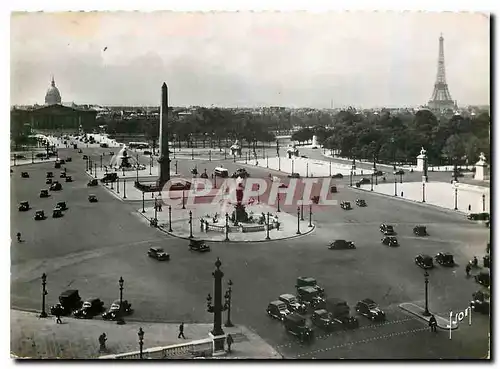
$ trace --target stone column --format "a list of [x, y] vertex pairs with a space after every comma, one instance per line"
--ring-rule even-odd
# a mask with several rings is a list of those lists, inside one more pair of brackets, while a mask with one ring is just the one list
[[169, 151], [168, 118], [168, 88], [165, 82], [162, 84], [161, 91], [160, 121], [160, 130], [159, 135], [160, 147], [159, 145], [160, 153], [160, 158], [158, 159], [159, 165], [159, 177], [157, 181], [157, 185], [162, 186], [170, 180], [170, 166]]
[[427, 165], [427, 159], [426, 150], [422, 147], [421, 152], [420, 150], [420, 155], [417, 156], [417, 165], [416, 170], [422, 172], [422, 181], [424, 182], [428, 182]]

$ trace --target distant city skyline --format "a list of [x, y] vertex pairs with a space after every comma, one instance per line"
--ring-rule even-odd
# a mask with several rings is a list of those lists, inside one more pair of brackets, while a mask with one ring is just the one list
[[443, 33], [447, 80], [452, 98], [460, 105], [488, 105], [490, 98], [490, 23], [488, 15], [477, 13], [372, 13], [368, 12], [334, 13], [157, 13], [13, 13], [11, 20], [11, 105], [42, 104], [53, 75], [64, 102], [110, 106], [155, 106], [159, 104], [161, 83], [168, 82], [170, 103], [174, 106], [197, 106], [244, 107], [275, 106], [325, 108], [346, 106], [369, 107], [423, 106], [429, 99], [436, 79], [439, 35]]

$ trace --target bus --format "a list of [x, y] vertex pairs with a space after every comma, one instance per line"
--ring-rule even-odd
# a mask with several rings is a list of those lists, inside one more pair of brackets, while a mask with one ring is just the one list
[[144, 149], [149, 148], [150, 145], [146, 142], [129, 142], [128, 147], [133, 148], [140, 149]]

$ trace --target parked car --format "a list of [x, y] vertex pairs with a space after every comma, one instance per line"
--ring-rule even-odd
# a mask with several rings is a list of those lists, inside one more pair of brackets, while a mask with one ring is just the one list
[[304, 317], [300, 315], [295, 313], [296, 314], [291, 314], [287, 315], [284, 319], [284, 326], [287, 332], [298, 337], [301, 342], [310, 341], [313, 337], [313, 332], [311, 328], [307, 326], [306, 321]]
[[298, 277], [296, 283], [296, 287], [297, 289], [301, 287], [311, 287], [315, 289], [319, 294], [321, 296], [323, 296], [325, 292], [324, 289], [317, 285], [317, 282], [315, 278], [309, 277]]
[[476, 291], [476, 292], [472, 294], [472, 300], [470, 304], [472, 310], [483, 314], [489, 314], [490, 312], [490, 296], [489, 296], [485, 293], [481, 291]]
[[490, 273], [488, 272], [480, 272], [479, 274], [475, 276], [475, 281], [480, 284], [486, 287], [489, 287], [490, 285]]
[[62, 171], [61, 173], [60, 171], [60, 178], [65, 178], [66, 176], [66, 172]]
[[189, 190], [191, 186], [191, 183], [186, 181], [187, 182], [176, 182], [171, 185], [169, 189], [169, 191], [176, 191]]
[[120, 318], [125, 315], [130, 315], [133, 311], [131, 307], [131, 304], [127, 301], [129, 300], [123, 300], [120, 307], [120, 300], [114, 300], [109, 309], [104, 313], [102, 314], [102, 318], [105, 320], [116, 320]]
[[341, 208], [345, 210], [350, 210], [352, 209], [351, 204], [349, 201], [342, 201], [341, 204]]
[[454, 266], [455, 264], [453, 255], [451, 253], [443, 252], [439, 252], [435, 257], [436, 262], [441, 265], [446, 266]]
[[59, 162], [61, 165], [66, 164], [66, 163], [65, 159], [60, 159]]
[[144, 150], [143, 153], [143, 155], [150, 155], [151, 157], [152, 153], [153, 152], [146, 150]]
[[394, 171], [395, 176], [396, 175], [404, 175], [405, 173], [403, 169], [398, 169], [400, 170]]
[[338, 191], [337, 187], [336, 185], [332, 185], [330, 188], [330, 193], [337, 193]]
[[116, 154], [112, 151], [110, 151], [109, 154], [110, 156], [114, 156]]
[[54, 218], [58, 218], [63, 216], [62, 210], [57, 207], [53, 209], [53, 212], [52, 217]]
[[332, 178], [336, 178], [341, 179], [344, 177], [343, 174], [339, 173], [335, 173], [337, 174], [332, 175]]
[[357, 318], [350, 315], [350, 309], [346, 301], [339, 298], [328, 298], [325, 302], [325, 307], [327, 311], [331, 312], [333, 317], [341, 322], [344, 328], [356, 328], [359, 326], [359, 322]]
[[39, 197], [42, 198], [46, 198], [50, 196], [49, 191], [45, 189], [41, 189], [43, 190], [40, 190], [40, 194]]
[[84, 160], [88, 160], [88, 156], [87, 155], [83, 155], [82, 159]]
[[433, 260], [431, 256], [424, 254], [420, 254], [415, 257], [415, 264], [424, 269], [430, 269], [434, 267]]
[[206, 244], [204, 240], [195, 240], [191, 239], [189, 245], [189, 249], [192, 251], [204, 252], [208, 252], [210, 251], [210, 247]]
[[82, 302], [78, 290], [67, 290], [60, 294], [59, 299], [59, 303], [51, 307], [50, 311], [52, 315], [56, 315], [58, 313], [63, 316], [71, 314], [74, 311], [82, 307]]
[[385, 235], [394, 235], [395, 233], [394, 229], [392, 225], [384, 224], [382, 224], [379, 229]]
[[36, 212], [34, 218], [36, 220], [44, 220], [46, 218], [45, 215], [44, 211], [43, 210], [39, 210], [37, 211]]
[[488, 221], [490, 218], [489, 213], [488, 213], [482, 212], [484, 213], [474, 213], [468, 214], [467, 218], [468, 220], [481, 221]]
[[30, 206], [28, 201], [22, 201], [21, 203], [20, 201], [19, 208], [18, 206], [19, 211], [28, 211], [30, 210]]
[[300, 178], [300, 174], [295, 172], [292, 173], [287, 176], [290, 178]]
[[58, 191], [62, 190], [62, 184], [57, 181], [53, 181], [53, 182], [49, 188], [49, 190], [54, 191]]
[[106, 173], [101, 180], [102, 183], [107, 183], [116, 182], [118, 178], [118, 174], [115, 172], [111, 173]]
[[279, 300], [284, 302], [286, 305], [289, 311], [294, 312], [298, 312], [299, 314], [303, 314], [307, 311], [307, 307], [306, 305], [299, 302], [295, 295], [291, 294], [284, 294], [280, 295]]
[[428, 234], [425, 226], [418, 225], [413, 228], [413, 233], [418, 236], [427, 236]]
[[62, 211], [68, 210], [67, 205], [65, 201], [61, 201], [57, 203], [56, 208], [58, 208]]
[[371, 320], [376, 321], [384, 321], [386, 318], [385, 314], [372, 299], [367, 298], [362, 300], [357, 303], [355, 309], [357, 313], [366, 317]]
[[28, 178], [30, 177], [28, 172], [21, 172], [21, 178]]
[[52, 178], [54, 177], [53, 172], [49, 171], [46, 173], [46, 178]]
[[311, 319], [312, 323], [316, 326], [322, 329], [329, 331], [333, 331], [338, 330], [343, 328], [342, 322], [337, 319], [335, 319], [331, 313], [324, 309], [320, 309], [313, 312]]
[[394, 236], [386, 236], [382, 238], [381, 241], [384, 245], [387, 245], [391, 247], [398, 247], [399, 245], [397, 238]]
[[35, 157], [40, 158], [45, 158], [47, 155], [44, 153], [37, 153], [36, 155], [35, 153]]
[[290, 312], [287, 308], [286, 304], [282, 301], [277, 300], [269, 303], [267, 308], [266, 311], [269, 316], [275, 319], [277, 319], [283, 321], [285, 317], [286, 316], [290, 314]]
[[60, 161], [56, 161], [54, 164], [54, 168], [56, 169], [60, 169], [61, 168], [61, 164]]
[[92, 194], [91, 193], [88, 197], [88, 201], [92, 203], [97, 202], [98, 202], [98, 199], [96, 195]]
[[356, 205], [362, 207], [366, 207], [367, 205], [365, 200], [363, 199], [356, 199]]
[[26, 159], [26, 157], [24, 155], [20, 154], [14, 154], [14, 159]]
[[242, 168], [238, 168], [231, 176], [231, 178], [238, 178], [238, 177], [243, 179], [247, 178], [251, 177], [250, 176], [246, 169]]
[[100, 146], [102, 148], [107, 148], [110, 146], [106, 143], [101, 143]]
[[66, 162], [72, 162], [72, 158], [71, 157], [67, 157], [66, 160]]
[[53, 179], [51, 178], [47, 178], [46, 180], [46, 184], [52, 184], [53, 183]]
[[97, 186], [98, 184], [98, 183], [97, 179], [91, 179], [87, 184], [88, 188], [89, 187]]
[[298, 298], [300, 303], [306, 305], [307, 308], [319, 309], [324, 308], [325, 301], [323, 297], [321, 296], [320, 292], [313, 287], [309, 286], [301, 287], [297, 288], [297, 292]]
[[148, 256], [153, 258], [159, 261], [166, 261], [170, 260], [170, 255], [163, 250], [163, 248], [157, 247], [151, 247], [148, 251]]
[[74, 317], [77, 318], [90, 319], [97, 315], [101, 314], [104, 310], [104, 303], [98, 298], [91, 298], [83, 303], [82, 307], [73, 313]]
[[363, 177], [365, 178], [360, 179], [357, 183], [362, 184], [360, 185], [365, 184], [370, 184], [371, 182], [369, 178]]
[[354, 243], [351, 241], [347, 241], [342, 239], [338, 239], [331, 243], [328, 247], [328, 249], [333, 250], [337, 250], [354, 249], [356, 248]]
[[65, 182], [73, 182], [72, 176], [66, 176], [65, 178]]

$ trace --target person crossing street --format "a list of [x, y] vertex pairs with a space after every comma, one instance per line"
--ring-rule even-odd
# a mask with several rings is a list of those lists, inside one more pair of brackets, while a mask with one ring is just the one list
[[184, 335], [184, 323], [182, 322], [179, 326], [179, 331], [178, 338], [179, 338], [183, 337], [182, 338], [186, 339], [186, 337]]

